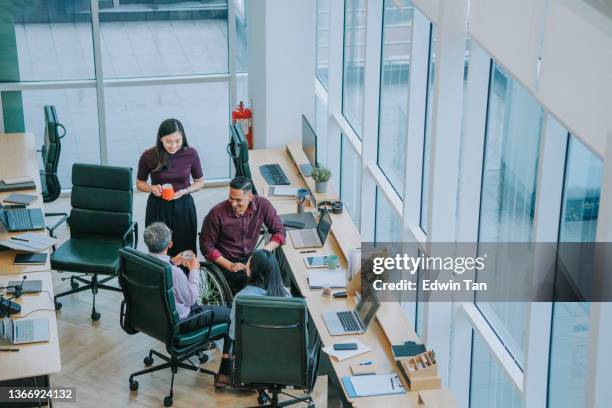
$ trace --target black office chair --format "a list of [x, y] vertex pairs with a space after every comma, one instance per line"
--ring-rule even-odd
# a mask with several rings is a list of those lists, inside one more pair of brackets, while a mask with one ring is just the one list
[[[211, 314], [211, 322], [214, 315], [210, 310], [181, 321], [175, 308], [172, 274], [170, 265], [156, 258], [130, 248], [124, 248], [119, 251], [119, 280], [124, 296], [121, 306], [120, 321], [122, 329], [131, 335], [141, 332], [164, 343], [169, 357], [151, 349], [143, 364], [149, 368], [131, 374], [129, 378], [130, 389], [137, 392], [139, 385], [134, 377], [168, 368], [170, 368], [172, 373], [169, 395], [164, 398], [164, 404], [167, 408], [173, 404], [173, 385], [175, 373], [181, 368], [214, 375], [214, 372], [197, 367], [188, 359], [197, 354], [209, 341], [222, 338], [227, 333], [228, 324], [212, 325], [192, 331], [180, 333], [180, 324], [198, 318], [202, 315]], [[154, 355], [166, 362], [152, 368]]]
[[[137, 224], [132, 219], [133, 192], [132, 181], [132, 172], [130, 168], [83, 164], [74, 164], [72, 170], [73, 187], [71, 197], [72, 210], [67, 220], [70, 230], [70, 238], [51, 254], [51, 269], [63, 272], [78, 272], [83, 274], [61, 279], [70, 279], [72, 290], [55, 295], [55, 310], [60, 310], [62, 305], [57, 298], [90, 289], [93, 293], [92, 320], [97, 321], [100, 317], [95, 308], [95, 297], [99, 288], [121, 292], [120, 288], [103, 284], [116, 277], [119, 263], [117, 251], [125, 246], [136, 247], [138, 236]], [[83, 275], [91, 275], [91, 279], [86, 279]], [[104, 279], [99, 279], [99, 275], [105, 275]], [[54, 227], [50, 236], [54, 236]], [[85, 284], [79, 288], [79, 282]]]
[[[235, 354], [234, 367], [232, 371], [232, 382], [239, 387], [259, 389], [258, 403], [270, 407], [282, 407], [305, 401], [309, 408], [314, 407], [311, 396], [297, 397], [282, 392], [283, 388], [291, 386], [309, 393], [313, 390], [317, 378], [321, 340], [315, 330], [309, 330], [308, 312], [304, 298], [288, 298], [261, 296], [241, 296], [236, 299], [236, 339], [234, 347]], [[279, 402], [278, 397], [280, 393], [290, 396], [292, 400]]]
[[[51, 105], [44, 106], [45, 124], [44, 143], [41, 148], [42, 168], [39, 172], [43, 199], [44, 203], [54, 202], [60, 196], [61, 190], [61, 185], [57, 174], [58, 170], [58, 166], [61, 150], [61, 140], [66, 134], [66, 129], [59, 121], [55, 106]], [[45, 217], [61, 217], [54, 226], [46, 228], [50, 231], [64, 222], [68, 213], [45, 213]]]

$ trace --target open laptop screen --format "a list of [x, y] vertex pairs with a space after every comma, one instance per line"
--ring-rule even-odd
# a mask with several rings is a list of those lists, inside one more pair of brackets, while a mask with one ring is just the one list
[[364, 325], [366, 329], [375, 315], [380, 305], [380, 304], [373, 289], [370, 286], [364, 293], [362, 298], [356, 308], [356, 311]]
[[317, 226], [317, 233], [319, 238], [322, 245], [324, 245], [328, 235], [332, 222], [330, 214], [329, 216], [329, 211], [326, 210], [322, 215]]

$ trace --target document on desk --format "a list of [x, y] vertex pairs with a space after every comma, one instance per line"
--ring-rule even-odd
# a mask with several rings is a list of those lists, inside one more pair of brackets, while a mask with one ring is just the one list
[[5, 246], [12, 249], [30, 252], [40, 252], [49, 248], [57, 243], [57, 239], [37, 233], [27, 232], [22, 234], [0, 241], [0, 245]]
[[335, 359], [335, 360], [340, 361], [362, 354], [370, 351], [370, 348], [354, 338], [337, 342], [337, 344], [346, 343], [355, 343], [359, 347], [355, 350], [335, 350], [331, 344], [327, 346], [322, 348], [322, 352], [323, 351]]
[[392, 394], [402, 394], [406, 392], [397, 374], [393, 373], [387, 374], [362, 375], [358, 376], [346, 376], [341, 379], [347, 392], [349, 398]]
[[339, 268], [334, 270], [326, 269], [308, 269], [308, 277], [309, 287], [312, 289], [318, 289], [327, 286], [331, 288], [346, 288], [346, 270]]

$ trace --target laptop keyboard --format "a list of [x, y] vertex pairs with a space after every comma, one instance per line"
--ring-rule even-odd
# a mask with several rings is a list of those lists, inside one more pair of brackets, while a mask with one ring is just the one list
[[18, 323], [15, 328], [16, 340], [21, 341], [28, 341], [34, 337], [34, 322], [33, 318], [28, 320], [23, 320]]
[[337, 315], [343, 327], [346, 332], [358, 331], [362, 329], [361, 328], [355, 317], [354, 313], [350, 311], [345, 311], [341, 312], [338, 312]]
[[28, 209], [13, 209], [6, 212], [8, 224], [10, 229], [15, 230], [24, 230], [31, 229], [32, 225]]

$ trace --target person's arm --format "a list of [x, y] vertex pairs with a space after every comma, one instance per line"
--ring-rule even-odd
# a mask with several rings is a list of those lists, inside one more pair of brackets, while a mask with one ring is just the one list
[[[196, 258], [195, 257], [188, 263], [184, 261], [180, 264], [187, 266], [190, 271], [188, 276], [185, 275], [183, 271], [176, 266], [172, 264], [173, 274], [175, 278], [174, 283], [179, 300], [185, 305], [190, 307], [196, 303], [199, 293], [200, 281], [199, 266]], [[173, 261], [178, 258], [176, 256]]]
[[146, 152], [141, 155], [138, 166], [136, 185], [137, 189], [140, 191], [153, 194], [156, 196], [161, 196], [162, 190], [161, 185], [152, 185], [147, 182], [150, 173], [150, 169], [146, 162]]
[[194, 182], [187, 188], [177, 191], [173, 197], [173, 199], [177, 199], [187, 194], [190, 194], [200, 190], [204, 187], [205, 183], [203, 178], [201, 179], [194, 180]]
[[216, 264], [227, 270], [234, 272], [246, 269], [245, 265], [241, 263], [234, 263], [224, 257], [220, 251], [215, 246], [221, 231], [221, 223], [220, 221], [211, 210], [204, 220], [201, 231], [200, 238], [200, 250], [207, 260]]
[[265, 199], [265, 204], [262, 208], [264, 212], [264, 223], [271, 235], [270, 241], [264, 246], [264, 250], [273, 251], [277, 248], [285, 243], [286, 239], [285, 231], [283, 223], [271, 202]]

